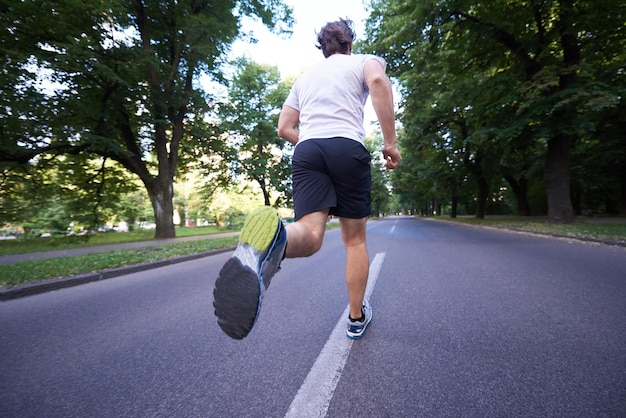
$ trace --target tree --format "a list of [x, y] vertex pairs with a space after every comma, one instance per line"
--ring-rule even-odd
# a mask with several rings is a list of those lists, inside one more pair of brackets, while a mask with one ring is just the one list
[[[228, 101], [220, 110], [220, 116], [224, 121], [222, 125], [228, 132], [233, 148], [230, 166], [234, 175], [241, 175], [246, 179], [257, 183], [262, 191], [265, 205], [270, 206], [288, 202], [291, 198], [289, 153], [292, 147], [277, 135], [276, 128], [280, 111], [291, 87], [292, 82], [282, 82], [277, 67], [261, 65], [243, 58], [236, 62], [236, 73], [229, 86]], [[273, 204], [270, 199], [271, 191], [277, 191], [280, 195]]]
[[127, 195], [136, 191], [139, 186], [134, 182], [129, 173], [113, 161], [104, 159], [89, 159], [87, 154], [56, 156], [46, 158], [42, 156], [35, 161], [4, 172], [3, 194], [1, 198], [0, 222], [21, 225], [25, 228], [48, 229], [66, 232], [71, 225], [80, 230], [92, 230], [115, 219], [116, 214], [120, 214], [127, 209], [120, 203]]
[[[254, 1], [250, 0], [182, 0], [178, 1], [136, 0], [132, 2], [53, 0], [15, 2], [3, 0], [0, 4], [1, 43], [4, 53], [3, 72], [8, 76], [3, 79], [1, 95], [0, 160], [24, 164], [42, 154], [91, 154], [114, 160], [139, 177], [150, 197], [156, 221], [156, 238], [174, 237], [173, 212], [173, 183], [182, 153], [195, 146], [209, 147], [220, 140], [212, 126], [205, 123], [212, 99], [203, 92], [198, 80], [201, 73], [222, 81], [220, 69], [223, 55], [240, 33], [240, 19], [245, 16], [256, 17], [272, 30], [283, 33], [291, 23], [291, 9], [277, 0]], [[44, 75], [50, 88], [44, 91], [38, 83]]]
[[390, 211], [391, 207], [391, 181], [389, 173], [384, 167], [383, 160], [379, 157], [383, 144], [383, 139], [379, 130], [373, 137], [367, 137], [363, 140], [365, 146], [372, 156], [371, 167], [371, 216], [378, 217], [382, 216]]
[[[464, 111], [467, 131], [465, 143], [471, 145], [470, 158], [481, 158], [483, 167], [494, 167], [517, 188], [518, 206], [524, 211], [524, 185], [537, 169], [540, 157], [548, 199], [548, 215], [551, 222], [572, 222], [574, 214], [570, 191], [571, 151], [597, 128], [600, 118], [618, 108], [623, 96], [623, 72], [615, 67], [624, 54], [624, 7], [616, 0], [603, 2], [567, 0], [558, 2], [537, 0], [527, 2], [507, 0], [484, 2], [474, 0], [416, 1], [372, 1], [372, 11], [367, 24], [368, 39], [372, 40], [367, 49], [387, 57], [392, 73], [411, 88], [411, 75], [436, 68], [437, 64], [444, 63], [447, 73], [437, 72], [442, 78], [438, 87], [409, 100], [425, 101], [427, 105], [441, 107], [441, 97], [452, 97], [463, 105], [455, 109]], [[415, 113], [405, 112], [403, 122], [410, 125]], [[606, 79], [620, 80], [610, 86]], [[449, 100], [445, 100], [448, 109], [454, 109]], [[591, 112], [589, 103], [594, 103], [596, 110]]]

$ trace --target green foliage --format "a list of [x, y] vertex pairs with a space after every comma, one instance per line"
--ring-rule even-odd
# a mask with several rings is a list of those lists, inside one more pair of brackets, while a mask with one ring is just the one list
[[[626, 29], [623, 24], [626, 6], [617, 0], [601, 2], [577, 0], [550, 2], [452, 0], [438, 1], [372, 1], [366, 28], [369, 41], [360, 45], [363, 51], [379, 54], [388, 60], [390, 73], [399, 80], [403, 97], [402, 108], [404, 163], [412, 164], [410, 168], [400, 168], [401, 190], [414, 202], [446, 197], [457, 199], [468, 179], [473, 179], [477, 187], [473, 194], [478, 201], [496, 202], [503, 177], [515, 193], [519, 212], [528, 209], [528, 184], [545, 179], [551, 219], [568, 220], [569, 179], [572, 174], [574, 207], [580, 209], [582, 200], [595, 211], [607, 210], [607, 196], [621, 194], [611, 201], [626, 202], [626, 181], [617, 181], [625, 172], [623, 129], [624, 123], [623, 100], [626, 77], [624, 72]], [[585, 161], [578, 158], [578, 148], [589, 142], [599, 145], [585, 150], [598, 152]], [[592, 165], [607, 149], [617, 154], [601, 167]], [[587, 169], [569, 169], [570, 154]], [[614, 186], [598, 189], [593, 180]], [[607, 126], [617, 127], [618, 134], [609, 133]], [[593, 172], [592, 181], [582, 180]]]
[[[289, 81], [281, 81], [280, 73], [276, 67], [261, 65], [242, 58], [235, 63], [235, 74], [229, 85], [228, 100], [220, 109], [220, 117], [223, 121], [222, 126], [227, 130], [231, 150], [228, 154], [230, 158], [223, 160], [229, 164], [228, 168], [235, 178], [240, 176], [246, 180], [256, 182], [262, 191], [265, 205], [285, 205], [291, 201], [290, 168], [289, 157], [292, 147], [277, 135], [276, 128], [281, 108], [289, 92], [291, 85]], [[277, 195], [272, 203], [271, 197], [272, 194]]]
[[0, 93], [0, 161], [24, 164], [41, 155], [94, 154], [117, 162], [140, 179], [150, 196], [159, 237], [173, 237], [173, 184], [182, 154], [186, 163], [189, 155], [210, 155], [219, 135], [219, 129], [204, 121], [204, 116], [212, 111], [212, 97], [201, 90], [198, 79], [202, 73], [216, 80], [223, 80], [221, 69], [224, 54], [240, 33], [240, 20], [245, 16], [257, 17], [271, 29], [279, 32], [292, 24], [291, 9], [278, 0], [254, 1], [206, 1], [187, 0], [172, 2], [141, 0], [135, 2], [55, 0], [2, 1], [0, 5], [0, 43], [4, 52], [2, 89]]
[[237, 228], [241, 223], [243, 214], [249, 213], [255, 208], [262, 205], [264, 199], [262, 194], [258, 189], [254, 188], [252, 183], [235, 184], [225, 188], [221, 188], [213, 191], [210, 200], [207, 201], [209, 205], [206, 209], [205, 219], [210, 219], [221, 227]]
[[381, 217], [388, 213], [392, 210], [391, 189], [391, 181], [390, 174], [384, 166], [384, 162], [381, 157], [381, 151], [383, 144], [383, 140], [379, 131], [374, 137], [365, 137], [364, 144], [372, 156], [371, 167], [371, 201], [372, 211], [371, 215], [375, 217]]
[[31, 229], [66, 232], [71, 228], [76, 232], [85, 229], [94, 229], [108, 222], [115, 221], [117, 214], [124, 214], [138, 206], [128, 206], [124, 200], [129, 193], [137, 192], [139, 187], [129, 174], [113, 161], [101, 158], [90, 158], [86, 152], [78, 155], [59, 156], [46, 158], [41, 157], [30, 163], [10, 167], [3, 173], [5, 182], [0, 199], [3, 203], [0, 212], [0, 222], [4, 224], [21, 225], [27, 232]]
[[175, 243], [130, 250], [123, 250], [44, 260], [29, 261], [7, 265], [0, 265], [0, 287], [9, 287], [28, 282], [61, 277], [65, 277], [117, 268], [123, 266], [167, 259], [178, 256], [200, 253], [216, 249], [235, 246], [238, 241], [238, 237], [231, 237]]

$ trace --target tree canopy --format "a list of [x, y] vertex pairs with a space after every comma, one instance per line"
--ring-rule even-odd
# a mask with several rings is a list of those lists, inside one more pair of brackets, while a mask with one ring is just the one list
[[[625, 73], [626, 6], [621, 1], [561, 0], [496, 0], [488, 2], [473, 0], [373, 0], [366, 28], [368, 41], [362, 48], [386, 58], [391, 72], [399, 81], [403, 97], [401, 119], [404, 126], [403, 145], [406, 164], [401, 168], [402, 190], [420, 196], [444, 198], [456, 204], [472, 183], [476, 216], [484, 217], [488, 204], [495, 206], [506, 181], [516, 197], [518, 213], [529, 214], [528, 191], [539, 182], [545, 191], [549, 221], [569, 222], [587, 206], [599, 211], [614, 210], [621, 205], [621, 212], [626, 214], [626, 149], [623, 134]], [[604, 153], [611, 149], [611, 158]], [[608, 133], [607, 126], [616, 129]]]
[[[268, 206], [290, 203], [291, 199], [290, 165], [291, 145], [279, 137], [276, 130], [279, 113], [291, 87], [291, 81], [282, 81], [277, 67], [261, 65], [242, 58], [236, 64], [236, 71], [228, 89], [228, 101], [218, 109], [223, 128], [228, 131], [232, 149], [231, 153], [235, 155], [230, 166], [233, 175], [255, 182], [260, 188], [264, 197], [264, 204]], [[270, 196], [272, 191], [277, 194], [273, 202]]]
[[[229, 47], [237, 38], [254, 36], [242, 31], [242, 18], [252, 17], [277, 33], [288, 33], [292, 20], [290, 8], [278, 0], [137, 0], [122, 2], [114, 0], [0, 0], [0, 46], [3, 60], [0, 81], [0, 221], [40, 219], [55, 223], [57, 217], [97, 221], [115, 211], [129, 219], [144, 215], [115, 203], [125, 194], [138, 201], [137, 183], [144, 186], [153, 209], [157, 237], [174, 236], [173, 207], [187, 205], [187, 196], [174, 203], [174, 188], [195, 169], [202, 166], [205, 197], [233, 178], [258, 183], [266, 204], [283, 205], [291, 200], [288, 167], [289, 148], [276, 135], [276, 117], [290, 85], [275, 69], [241, 59], [236, 63], [232, 77], [224, 70]], [[410, 213], [472, 213], [479, 217], [494, 213], [547, 214], [551, 222], [571, 222], [577, 213], [626, 213], [626, 73], [626, 5], [620, 0], [492, 0], [371, 0], [365, 40], [357, 44], [358, 50], [383, 56], [401, 94], [399, 141], [405, 161], [393, 174], [373, 170], [373, 214], [389, 211], [389, 191], [392, 186], [399, 206]], [[229, 91], [224, 102], [200, 82], [207, 79], [223, 84]]]
[[0, 5], [0, 43], [3, 53], [3, 75], [0, 88], [0, 160], [5, 171], [45, 155], [86, 154], [116, 161], [139, 178], [147, 190], [155, 213], [157, 237], [174, 237], [173, 212], [173, 182], [182, 155], [200, 147], [203, 153], [210, 153], [213, 146], [219, 147], [219, 129], [204, 120], [213, 110], [213, 98], [199, 85], [199, 77], [203, 74], [223, 82], [221, 68], [228, 48], [240, 34], [240, 21], [243, 16], [255, 17], [275, 32], [287, 31], [292, 22], [291, 9], [278, 0], [253, 1], [249, 0], [184, 0], [178, 1], [138, 0], [127, 2], [110, 1], [41, 0], [9, 1], [1, 0]]

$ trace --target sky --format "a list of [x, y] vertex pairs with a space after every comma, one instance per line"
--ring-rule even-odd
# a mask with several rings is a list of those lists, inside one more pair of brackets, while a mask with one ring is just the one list
[[302, 70], [324, 59], [322, 52], [315, 47], [317, 32], [328, 22], [337, 20], [341, 18], [350, 18], [354, 23], [354, 27], [358, 40], [364, 36], [364, 22], [368, 14], [362, 0], [283, 0], [286, 4], [292, 7], [295, 21], [292, 29], [294, 33], [290, 36], [280, 36], [272, 34], [260, 23], [247, 21], [244, 30], [252, 29], [255, 36], [259, 41], [255, 44], [251, 44], [238, 40], [232, 47], [231, 57], [247, 56], [257, 63], [277, 66], [283, 78], [300, 74]]
[[[273, 65], [277, 66], [283, 79], [291, 76], [296, 77], [305, 69], [324, 59], [322, 52], [315, 47], [319, 30], [328, 22], [346, 18], [352, 20], [357, 40], [362, 40], [365, 35], [365, 21], [368, 15], [365, 4], [368, 0], [282, 0], [293, 8], [294, 23], [291, 36], [281, 36], [273, 34], [264, 26], [260, 23], [248, 20], [244, 22], [243, 31], [253, 30], [254, 37], [259, 41], [253, 44], [239, 40], [233, 44], [230, 56], [231, 60], [243, 55], [260, 64]], [[375, 114], [369, 98], [364, 109], [365, 128], [369, 135], [378, 127], [372, 123], [376, 121]]]

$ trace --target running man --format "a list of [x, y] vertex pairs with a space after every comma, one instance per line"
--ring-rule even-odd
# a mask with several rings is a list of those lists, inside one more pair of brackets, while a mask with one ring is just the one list
[[258, 316], [264, 294], [283, 258], [307, 257], [317, 252], [322, 244], [328, 215], [338, 216], [346, 254], [346, 281], [350, 306], [346, 335], [354, 339], [361, 338], [372, 318], [372, 308], [364, 297], [369, 273], [369, 258], [366, 245], [366, 221], [371, 212], [371, 192], [370, 155], [364, 146], [364, 104], [370, 95], [384, 139], [382, 153], [387, 169], [395, 169], [402, 160], [397, 144], [391, 83], [385, 73], [386, 61], [376, 56], [351, 54], [355, 37], [350, 20], [342, 19], [326, 24], [318, 34], [317, 47], [322, 50], [325, 60], [305, 71], [296, 81], [282, 109], [278, 124], [278, 135], [295, 146], [292, 162], [292, 173], [295, 222], [284, 226], [274, 208], [260, 207], [246, 219], [237, 249], [221, 270], [214, 291], [214, 306], [219, 325], [226, 334], [236, 339], [242, 339], [250, 332]]

